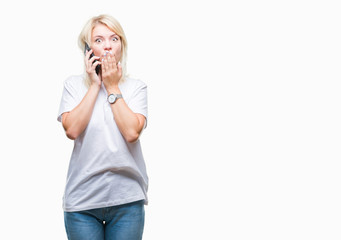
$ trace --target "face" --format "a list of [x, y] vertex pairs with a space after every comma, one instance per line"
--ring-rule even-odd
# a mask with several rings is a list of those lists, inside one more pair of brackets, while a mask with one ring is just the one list
[[108, 51], [112, 53], [112, 55], [115, 55], [116, 62], [120, 61], [121, 55], [121, 42], [120, 38], [116, 33], [112, 31], [106, 26], [102, 24], [97, 24], [94, 28], [92, 32], [91, 41], [91, 48], [93, 49], [95, 56], [102, 56]]

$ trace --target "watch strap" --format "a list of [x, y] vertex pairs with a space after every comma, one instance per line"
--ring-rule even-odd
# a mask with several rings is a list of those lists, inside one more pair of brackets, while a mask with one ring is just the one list
[[[115, 103], [117, 99], [122, 98], [123, 98], [122, 95], [123, 94], [114, 94], [112, 93], [108, 95], [107, 99], [110, 104], [111, 104]], [[112, 100], [110, 100], [111, 95], [112, 96], [114, 96], [114, 99]]]

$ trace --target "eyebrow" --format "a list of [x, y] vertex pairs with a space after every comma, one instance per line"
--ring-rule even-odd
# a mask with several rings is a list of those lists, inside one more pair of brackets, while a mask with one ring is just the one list
[[[105, 38], [101, 35], [97, 35], [95, 36], [93, 37], [95, 38], [99, 38], [97, 37]], [[110, 37], [110, 38], [115, 36], [120, 37], [116, 34], [112, 34]]]

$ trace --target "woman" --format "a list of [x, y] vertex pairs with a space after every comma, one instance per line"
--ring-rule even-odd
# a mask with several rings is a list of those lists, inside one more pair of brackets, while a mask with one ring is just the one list
[[[58, 117], [63, 126], [68, 138], [74, 140], [74, 148], [71, 156], [63, 202], [65, 226], [68, 238], [84, 240], [110, 239], [129, 240], [142, 239], [144, 224], [144, 204], [147, 204], [147, 197], [148, 179], [140, 145], [139, 137], [146, 125], [147, 117], [147, 87], [143, 82], [126, 77], [126, 64], [127, 42], [124, 32], [118, 21], [107, 15], [100, 15], [89, 20], [84, 27], [79, 37], [79, 45], [83, 52], [87, 44], [91, 49], [85, 52], [85, 65], [86, 73], [82, 76], [72, 76], [65, 81]], [[100, 71], [96, 74], [96, 67], [100, 65]]]

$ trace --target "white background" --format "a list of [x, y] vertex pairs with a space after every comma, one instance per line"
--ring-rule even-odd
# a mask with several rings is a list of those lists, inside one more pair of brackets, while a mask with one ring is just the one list
[[0, 4], [1, 83], [0, 88], [1, 123], [0, 127], [1, 149], [0, 154], [1, 224], [0, 239], [66, 239], [63, 221], [62, 198], [69, 158], [74, 144], [65, 137], [61, 126], [56, 119], [64, 81], [68, 76], [83, 73], [83, 55], [77, 45], [77, 37], [86, 21], [92, 16], [105, 13], [115, 16], [124, 27], [128, 40], [128, 71], [148, 84], [149, 104], [149, 124], [141, 139], [150, 179], [149, 204], [146, 208], [146, 222], [144, 239], [170, 240], [179, 239], [286, 239], [340, 239], [341, 210], [340, 173], [341, 116], [340, 112], [341, 16], [338, 1], [310, 1], [306, 0], [268, 1], [241, 0], [237, 1], [128, 1], [7, 1]]

